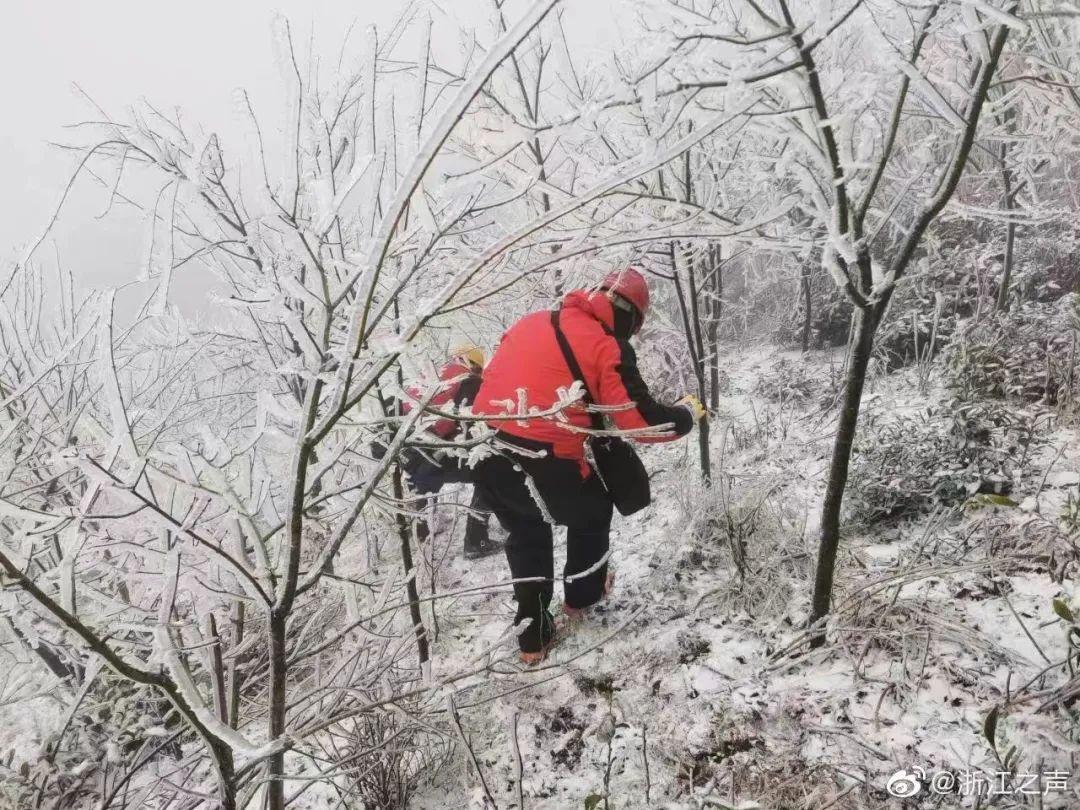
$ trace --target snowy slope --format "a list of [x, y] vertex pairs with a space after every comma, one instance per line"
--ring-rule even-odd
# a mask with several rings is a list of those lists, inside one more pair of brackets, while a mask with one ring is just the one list
[[[490, 670], [455, 683], [453, 698], [464, 734], [484, 776], [481, 783], [460, 740], [452, 760], [425, 777], [410, 808], [485, 808], [485, 788], [501, 808], [539, 808], [759, 807], [780, 810], [977, 807], [974, 796], [960, 794], [977, 780], [1000, 791], [988, 807], [1080, 807], [1080, 777], [1061, 789], [1045, 775], [1074, 771], [1076, 723], [1052, 705], [1066, 653], [1064, 626], [1052, 613], [1053, 598], [1073, 599], [1076, 557], [1053, 528], [1068, 499], [1080, 497], [1080, 443], [1072, 429], [1056, 428], [1038, 465], [1041, 491], [1018, 507], [931, 515], [912, 523], [850, 524], [841, 556], [828, 646], [808, 652], [804, 632], [814, 565], [817, 514], [831, 446], [833, 382], [841, 358], [823, 353], [809, 357], [761, 348], [728, 353], [728, 384], [711, 436], [717, 476], [710, 490], [701, 486], [694, 440], [644, 448], [644, 458], [653, 476], [654, 505], [639, 516], [615, 519], [612, 545], [616, 592], [575, 627], [566, 625], [548, 663], [531, 671], [519, 667], [507, 638], [514, 611], [508, 587], [477, 588], [509, 578], [502, 556], [467, 563], [460, 555], [462, 491], [444, 493], [435, 540], [438, 592], [467, 592], [425, 604], [425, 623], [435, 634], [433, 680], [490, 656]], [[37, 670], [24, 662], [1, 693], [0, 754], [34, 762], [64, 718], [50, 699], [29, 700], [23, 687]], [[915, 412], [943, 399], [940, 390], [921, 395], [907, 372], [873, 380], [866, 394], [867, 415], [886, 417]], [[884, 786], [900, 769], [940, 779], [911, 800], [888, 796]], [[764, 384], [795, 360], [810, 367], [809, 384], [779, 397]], [[334, 791], [321, 785], [304, 793], [297, 808], [339, 807]], [[996, 754], [983, 733], [988, 714], [1011, 699], [995, 728]], [[740, 571], [733, 536], [745, 541], [745, 560]], [[1067, 561], [1064, 582], [1055, 582], [1049, 571]], [[435, 713], [443, 738], [455, 726]], [[429, 589], [431, 568], [422, 566], [420, 580]]]
[[[546, 665], [533, 672], [492, 674], [464, 687], [456, 698], [463, 726], [498, 807], [518, 807], [518, 770], [511, 733], [515, 716], [525, 805], [531, 808], [757, 806], [770, 808], [973, 807], [975, 799], [959, 793], [1003, 770], [984, 738], [984, 718], [1007, 694], [1065, 655], [1064, 631], [1051, 612], [1051, 599], [1070, 590], [1053, 582], [1043, 566], [990, 555], [980, 541], [1030, 517], [1015, 509], [899, 525], [879, 524], [871, 534], [847, 536], [837, 585], [835, 617], [828, 647], [810, 653], [800, 644], [812, 577], [816, 514], [830, 447], [831, 414], [814, 399], [779, 404], [752, 393], [757, 379], [786, 356], [779, 351], [757, 351], [729, 358], [730, 387], [713, 430], [713, 450], [722, 458], [723, 479], [708, 494], [698, 483], [695, 442], [646, 449], [644, 458], [654, 474], [654, 507], [630, 519], [616, 517], [613, 544], [617, 592], [563, 638]], [[1075, 747], [1063, 738], [1052, 715], [1027, 706], [1005, 713], [997, 728], [1001, 756], [1015, 743], [1020, 753], [1009, 795], [995, 797], [996, 806], [1080, 807], [1080, 781], [1036, 798], [1018, 793], [1023, 773], [1070, 770]], [[510, 597], [504, 592], [473, 597], [442, 608], [436, 654], [445, 667], [499, 638], [513, 614]], [[426, 787], [415, 806], [425, 808], [484, 807], [483, 787], [463, 757]], [[949, 770], [957, 782], [950, 793], [906, 800], [890, 797], [884, 789], [889, 776], [900, 769]], [[868, 407], [899, 411], [927, 405], [919, 394], [898, 400], [893, 391], [915, 391], [911, 379], [879, 379], [868, 392]], [[470, 564], [455, 557], [442, 588], [506, 578], [501, 557]], [[739, 579], [721, 521], [709, 528], [708, 515], [726, 515], [754, 528], [747, 538], [747, 574]], [[1079, 450], [1071, 433], [1063, 430], [1054, 440], [1069, 446], [1053, 470], [1070, 487]], [[1052, 516], [1065, 490], [1049, 486], [1042, 496], [1043, 512]], [[835, 358], [812, 360], [825, 388]], [[955, 539], [967, 534], [975, 537], [961, 553]]]

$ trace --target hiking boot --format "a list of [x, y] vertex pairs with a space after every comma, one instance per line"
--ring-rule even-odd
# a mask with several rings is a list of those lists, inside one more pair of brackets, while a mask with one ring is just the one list
[[546, 658], [550, 645], [542, 650], [537, 652], [521, 652], [521, 661], [526, 666], [535, 666], [541, 663]]
[[545, 608], [538, 627], [531, 625], [519, 636], [519, 643], [523, 646], [530, 646], [539, 645], [539, 649], [531, 651], [521, 650], [521, 661], [528, 666], [533, 666], [544, 660], [557, 639], [557, 634], [555, 620], [551, 613]]
[[523, 651], [520, 653], [522, 663], [527, 666], [535, 666], [544, 661], [556, 641], [556, 637], [553, 633], [541, 650], [533, 652], [527, 652]]
[[[570, 619], [576, 621], [582, 619], [585, 613], [588, 608], [579, 608], [568, 605], [564, 601], [563, 606], [563, 613]], [[605, 581], [604, 589], [601, 599], [605, 599], [610, 595], [613, 590], [615, 582], [615, 571], [609, 568]]]

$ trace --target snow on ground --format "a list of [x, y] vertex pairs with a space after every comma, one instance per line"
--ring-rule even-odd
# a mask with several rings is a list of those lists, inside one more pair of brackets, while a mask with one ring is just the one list
[[[572, 627], [564, 619], [559, 643], [546, 664], [531, 671], [503, 663], [456, 686], [455, 706], [484, 778], [481, 784], [464, 751], [424, 781], [411, 807], [427, 810], [485, 807], [485, 785], [500, 808], [533, 808], [767, 808], [778, 810], [973, 808], [976, 800], [962, 793], [977, 778], [993, 786], [1007, 759], [1015, 781], [987, 807], [1080, 808], [1080, 776], [1038, 798], [1016, 795], [1023, 774], [1073, 772], [1078, 749], [1065, 734], [1069, 717], [1041, 707], [1063, 680], [1059, 667], [1041, 677], [1067, 653], [1064, 630], [1051, 608], [1053, 598], [1074, 599], [1075, 581], [1055, 582], [1049, 572], [1070, 549], [1051, 550], [1048, 529], [1080, 490], [1080, 443], [1074, 430], [1057, 427], [1040, 464], [1045, 477], [1038, 498], [1029, 491], [1020, 507], [934, 515], [914, 523], [850, 524], [845, 535], [828, 646], [810, 652], [804, 644], [823, 479], [830, 458], [835, 383], [843, 357], [832, 353], [811, 356], [755, 346], [728, 356], [728, 385], [710, 431], [717, 476], [709, 490], [701, 485], [694, 439], [643, 450], [653, 481], [654, 505], [639, 516], [615, 519], [612, 545], [618, 585], [613, 596]], [[513, 606], [508, 588], [477, 592], [476, 586], [509, 578], [502, 556], [469, 562], [460, 557], [460, 515], [447, 495], [435, 546], [448, 555], [439, 572], [439, 591], [471, 590], [437, 602], [434, 679], [493, 648], [503, 651]], [[64, 718], [48, 698], [25, 703], [22, 683], [8, 682], [11, 702], [0, 731], [0, 755], [30, 761]], [[865, 408], [879, 417], [910, 413], [944, 401], [941, 391], [919, 392], [913, 379], [901, 372], [868, 385]], [[890, 776], [903, 768], [907, 775], [956, 779], [951, 792], [931, 796], [928, 783], [914, 799], [893, 798], [884, 790]], [[992, 751], [984, 734], [987, 716], [1011, 697], [1014, 704], [1000, 715]], [[789, 369], [810, 364], [783, 393], [769, 387]], [[310, 790], [304, 797], [308, 808], [334, 806], [329, 791]], [[742, 575], [736, 562], [741, 540], [746, 548]]]
[[[1053, 597], [1071, 594], [1071, 583], [1053, 583], [1045, 566], [988, 555], [989, 525], [1001, 531], [1033, 517], [1014, 508], [987, 524], [988, 513], [849, 531], [838, 576], [830, 644], [808, 653], [801, 628], [808, 613], [817, 519], [835, 409], [822, 407], [839, 363], [834, 355], [812, 359], [820, 383], [801, 399], [771, 399], [756, 381], [784, 361], [802, 361], [797, 354], [757, 348], [729, 359], [729, 388], [712, 427], [712, 447], [723, 474], [708, 492], [698, 482], [695, 441], [646, 449], [646, 464], [653, 472], [654, 506], [631, 519], [616, 516], [612, 544], [618, 577], [616, 593], [574, 628], [566, 627], [547, 665], [535, 670], [480, 677], [456, 696], [463, 726], [498, 807], [517, 807], [519, 786], [527, 808], [654, 807], [872, 808], [975, 807], [970, 785], [1004, 770], [983, 735], [990, 710], [1065, 656], [1064, 632], [1050, 610]], [[439, 608], [438, 666], [447, 668], [498, 639], [514, 612], [506, 591], [460, 598]], [[1063, 738], [1052, 713], [1036, 713], [1031, 700], [1002, 716], [996, 738], [1001, 758], [1015, 744], [1014, 774], [1072, 769], [1075, 747]], [[414, 804], [420, 808], [484, 807], [482, 785], [464, 758], [435, 776]], [[1053, 516], [1079, 480], [1080, 449], [1070, 431], [1059, 431], [1052, 446], [1064, 447], [1040, 501], [1042, 513]], [[896, 413], [924, 408], [941, 394], [921, 395], [902, 373], [876, 381], [867, 392], [868, 408]], [[884, 786], [899, 769], [952, 773], [953, 791], [931, 797], [928, 784], [914, 800], [890, 797]], [[444, 590], [508, 577], [501, 556], [469, 564], [455, 556], [440, 585]], [[1080, 807], [1079, 776], [1065, 790], [1046, 791], [1037, 806], [1031, 796], [996, 796], [992, 806]], [[741, 581], [733, 561], [730, 536], [745, 530], [747, 575]], [[515, 721], [523, 769], [520, 787], [511, 730]], [[957, 540], [981, 525], [983, 546]], [[1052, 676], [1028, 691], [1055, 686]]]

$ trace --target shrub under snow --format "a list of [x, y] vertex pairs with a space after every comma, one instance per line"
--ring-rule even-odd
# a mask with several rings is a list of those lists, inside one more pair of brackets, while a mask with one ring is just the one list
[[969, 324], [957, 334], [946, 353], [948, 385], [962, 398], [971, 399], [986, 397], [1044, 403], [1050, 405], [1067, 405], [1074, 402], [1078, 383], [1075, 369], [1076, 335], [1080, 297], [1074, 293], [1048, 304], [1028, 303], [1011, 312], [999, 312]]
[[851, 512], [870, 522], [892, 517], [907, 517], [936, 507], [960, 504], [976, 493], [1006, 495], [1020, 490], [1029, 472], [1033, 455], [1046, 441], [1036, 433], [1041, 415], [1016, 410], [999, 403], [954, 403], [886, 421], [869, 420], [860, 432], [851, 473]]

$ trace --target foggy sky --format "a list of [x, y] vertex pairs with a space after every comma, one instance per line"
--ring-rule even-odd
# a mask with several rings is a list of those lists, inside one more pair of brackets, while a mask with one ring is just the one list
[[[79, 136], [65, 126], [99, 117], [93, 106], [72, 87], [75, 82], [111, 115], [123, 120], [127, 107], [144, 97], [164, 110], [181, 109], [186, 121], [201, 123], [227, 140], [242, 130], [233, 99], [235, 88], [247, 88], [262, 119], [277, 122], [286, 101], [274, 55], [272, 21], [278, 11], [289, 19], [296, 38], [306, 44], [313, 31], [316, 51], [336, 56], [349, 25], [354, 24], [354, 42], [361, 43], [364, 28], [370, 24], [387, 25], [405, 4], [404, 0], [381, 0], [377, 3], [324, 0], [185, 0], [179, 3], [156, 0], [4, 0], [0, 5], [0, 97], [4, 121], [0, 131], [0, 256], [7, 260], [42, 231], [78, 158], [53, 146], [48, 142], [76, 142]], [[37, 255], [50, 264], [56, 242], [64, 262], [81, 284], [90, 287], [118, 285], [137, 276], [144, 254], [141, 220], [122, 210], [98, 220], [107, 194], [82, 180], [76, 194], [66, 206], [55, 233]], [[177, 296], [184, 298], [185, 279], [177, 277]]]
[[[144, 98], [165, 111], [181, 110], [185, 121], [217, 133], [225, 145], [247, 129], [236, 112], [235, 89], [248, 90], [261, 120], [277, 126], [288, 102], [274, 54], [272, 22], [278, 13], [289, 19], [297, 46], [335, 61], [351, 24], [350, 44], [361, 48], [364, 29], [373, 22], [383, 31], [407, 4], [405, 0], [186, 0], [180, 3], [149, 0], [0, 0], [0, 97], [4, 121], [0, 129], [0, 258], [5, 266], [42, 232], [79, 157], [49, 144], [81, 141], [70, 124], [100, 118], [93, 105], [74, 88], [75, 83], [111, 116], [124, 120], [126, 108]], [[52, 265], [55, 250], [82, 288], [120, 285], [137, 277], [145, 258], [145, 222], [130, 210], [119, 209], [101, 218], [107, 194], [102, 187], [81, 179], [56, 228], [35, 255], [41, 263]], [[569, 0], [563, 6], [573, 10], [570, 38], [596, 48], [599, 33], [611, 33], [614, 16], [607, 1]], [[451, 32], [462, 15], [486, 15], [490, 8], [484, 0], [430, 0], [436, 38]], [[206, 279], [190, 272], [174, 276], [171, 297], [185, 309], [205, 296]]]

